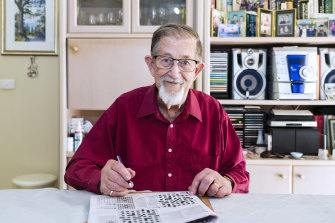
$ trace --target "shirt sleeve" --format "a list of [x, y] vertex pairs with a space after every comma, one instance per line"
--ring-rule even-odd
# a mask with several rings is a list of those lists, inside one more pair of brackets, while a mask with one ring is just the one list
[[221, 125], [222, 137], [221, 141], [223, 149], [219, 170], [219, 174], [226, 175], [233, 180], [234, 184], [233, 193], [248, 193], [249, 189], [249, 174], [246, 170], [246, 162], [243, 153], [240, 141], [226, 112], [222, 108], [222, 119]]
[[112, 139], [115, 135], [115, 131], [117, 123], [117, 103], [115, 102], [100, 118], [83, 140], [83, 141], [74, 155], [66, 167], [66, 172], [64, 178], [65, 182], [71, 186], [79, 190], [87, 190], [99, 194], [100, 192], [98, 186], [101, 176], [101, 170], [109, 159], [114, 159], [115, 155], [114, 143]]

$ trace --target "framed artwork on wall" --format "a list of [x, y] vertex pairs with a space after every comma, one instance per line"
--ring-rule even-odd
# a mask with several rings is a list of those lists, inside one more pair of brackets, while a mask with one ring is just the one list
[[258, 12], [258, 29], [257, 29], [259, 38], [260, 37], [272, 37], [273, 35], [273, 17], [274, 11], [271, 10], [261, 9], [259, 7]]
[[290, 9], [288, 10], [277, 10], [276, 13], [276, 17], [275, 22], [276, 20], [275, 31], [275, 36], [278, 37], [293, 37], [295, 36], [296, 28], [295, 29], [296, 21], [296, 9]]
[[2, 54], [15, 54], [22, 55], [26, 54], [33, 55], [57, 55], [57, 38], [58, 20], [57, 16], [58, 10], [57, 6], [58, 6], [57, 0], [2, 0], [2, 23]]

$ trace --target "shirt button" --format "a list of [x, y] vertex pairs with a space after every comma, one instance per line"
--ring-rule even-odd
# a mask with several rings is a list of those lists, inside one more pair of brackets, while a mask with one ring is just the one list
[[173, 124], [172, 125], [171, 123], [170, 128], [173, 128]]
[[172, 149], [170, 148], [169, 147], [168, 152], [172, 152]]
[[172, 174], [170, 173], [168, 173], [168, 177], [172, 177]]

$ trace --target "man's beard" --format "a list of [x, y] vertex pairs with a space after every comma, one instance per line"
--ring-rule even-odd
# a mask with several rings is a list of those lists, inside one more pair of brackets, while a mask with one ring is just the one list
[[[171, 105], [169, 106], [177, 105], [181, 104], [184, 95], [185, 89], [184, 90], [185, 80], [183, 79], [177, 80], [173, 80], [173, 79], [167, 76], [162, 76], [160, 80], [159, 97], [160, 95], [160, 97], [166, 105]], [[163, 83], [164, 81], [175, 82], [176, 82], [182, 85], [180, 90], [179, 91], [175, 93], [171, 93], [167, 92], [165, 87]]]

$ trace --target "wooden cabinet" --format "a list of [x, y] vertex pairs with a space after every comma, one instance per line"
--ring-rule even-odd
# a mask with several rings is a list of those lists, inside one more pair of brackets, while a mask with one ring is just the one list
[[269, 160], [260, 159], [254, 160], [247, 160], [247, 170], [250, 174], [250, 181], [249, 192], [252, 193], [275, 194], [314, 194], [335, 195], [335, 160], [318, 160], [317, 157], [309, 157], [305, 160], [289, 160], [291, 159], [277, 160], [273, 159]]
[[144, 60], [145, 55], [150, 54], [150, 39], [68, 39], [68, 53], [67, 57], [68, 71], [68, 108], [82, 110], [105, 110], [112, 104], [117, 97], [126, 92], [136, 88], [149, 85], [154, 83], [153, 78], [150, 73]]
[[292, 179], [291, 175], [292, 171], [292, 167], [288, 165], [287, 166], [271, 165], [273, 166], [257, 165], [247, 165], [247, 170], [250, 174], [250, 178], [249, 193], [259, 193], [274, 194], [272, 193], [281, 194], [287, 194], [292, 193]]
[[330, 195], [328, 194], [335, 195], [335, 166], [293, 166], [293, 194], [317, 194]]

